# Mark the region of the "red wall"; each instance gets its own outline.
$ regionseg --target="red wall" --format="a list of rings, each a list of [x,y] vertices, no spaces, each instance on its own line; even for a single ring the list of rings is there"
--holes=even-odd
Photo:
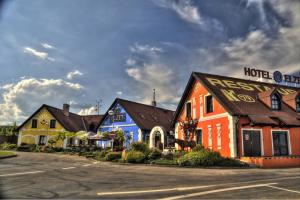
[[[296,156],[300,156],[300,128],[283,128],[267,126],[262,127],[260,126],[243,126],[243,124],[245,124],[249,123],[249,119],[245,118],[240,118],[239,123],[239,152],[242,153],[242,129],[258,129],[262,131],[263,141],[263,146],[264,156],[273,156],[272,151],[272,136],[271,131],[276,130],[280,130],[289,131],[290,143],[291,155]],[[240,156],[244,156],[241,153]]]
[[[205,95],[209,94],[207,90],[203,87],[201,83],[197,81],[194,83],[186,100],[186,102],[190,101],[192,104],[192,115],[193,119],[197,119],[200,120],[197,125],[197,128],[202,129],[202,141],[204,146],[208,149],[208,125],[211,125],[212,129],[212,150],[216,151],[220,151],[221,155],[229,157],[230,156],[229,139],[229,130],[228,128],[229,122],[226,110],[223,108],[215,98],[213,98],[213,103],[214,111],[211,113],[205,113]],[[221,124],[221,149],[218,149],[217,140],[217,124]],[[185,104],[184,104],[179,115],[177,122],[181,121],[182,123],[185,119]],[[200,98],[201,94],[202,96],[203,118],[200,118]],[[178,132],[178,139],[183,139],[183,131],[179,127]],[[215,119],[207,119],[207,117],[219,117]],[[220,114],[223,116],[215,116]]]

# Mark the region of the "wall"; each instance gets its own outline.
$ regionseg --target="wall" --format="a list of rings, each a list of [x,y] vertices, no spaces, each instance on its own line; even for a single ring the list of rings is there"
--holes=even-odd
[[[39,112],[34,115],[21,129],[19,132],[19,137],[18,142],[19,146],[21,143],[34,144],[38,144],[39,135],[46,135],[47,137],[47,142],[50,138],[54,137],[60,132],[64,131],[64,129],[61,124],[57,121],[56,122],[56,128],[49,128],[49,125],[44,124],[41,124],[41,121],[44,120],[48,122],[48,124],[49,124],[51,119],[55,119],[48,111],[46,108],[42,108]],[[37,128],[32,128],[32,119],[37,119]],[[54,146],[61,147],[63,147],[63,143],[62,141],[58,141]]]
[[[202,129],[202,139],[203,145],[207,148],[209,148],[208,130],[208,126],[211,126],[212,134],[212,145],[210,148],[215,151],[220,151],[221,155],[229,157],[231,156],[230,143],[230,137],[229,132],[230,134],[229,123],[229,115],[220,103],[213,97],[213,112],[209,113],[206,113],[205,108],[206,108],[205,101],[205,96],[209,95],[209,93],[205,87],[198,81],[195,81],[193,85],[190,89],[190,91],[185,102],[191,102],[192,106],[192,118],[198,120],[197,129]],[[178,122],[182,122],[185,121],[186,114],[185,113],[185,103],[180,112],[177,122],[177,130],[175,130],[175,137],[179,139],[183,139],[183,130],[178,127]],[[217,130],[217,126],[220,126],[221,134],[221,146],[218,146],[217,139],[218,134]],[[176,145],[177,149],[181,148]],[[195,136],[193,139],[195,140]]]
[[[139,142],[139,128],[134,121],[121,105],[117,103],[112,109],[115,110],[117,107],[122,115],[125,115],[126,120],[122,121],[119,122],[117,121],[112,122],[109,115],[107,116],[106,117],[103,122],[100,126],[98,131],[101,132],[111,132],[114,128],[114,130],[119,129],[123,130],[126,135],[131,135],[129,134],[133,133],[133,141],[137,142],[138,140]],[[99,142],[99,145],[109,145],[105,143],[107,142]],[[126,146],[128,146],[130,145],[130,141],[126,141]]]
[[[249,123],[249,119],[245,118],[240,118],[239,123],[239,148],[240,156],[243,156],[243,146],[242,129],[253,129],[260,130],[262,139],[261,140],[263,145],[262,146],[262,156],[273,156],[273,153],[272,148],[273,150],[272,141],[272,131],[288,131],[289,135],[289,139],[290,144],[289,147],[289,151],[291,156],[300,156],[300,128],[285,128],[281,127],[281,128],[277,127],[265,126],[243,126],[243,124],[245,124]]]

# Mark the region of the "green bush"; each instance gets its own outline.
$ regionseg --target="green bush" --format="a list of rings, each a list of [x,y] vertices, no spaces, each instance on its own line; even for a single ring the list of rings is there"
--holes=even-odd
[[[125,158],[125,162],[132,163],[144,163],[146,157],[144,153],[140,151],[129,151],[127,152],[126,153]]]
[[[171,165],[178,165],[176,160],[165,159],[161,158],[162,159],[159,159],[151,161],[151,164],[162,165],[170,166]]]
[[[137,151],[142,152],[146,155],[148,155],[150,150],[149,149],[148,144],[141,142],[133,142],[132,144],[131,142],[130,149],[132,151]]]
[[[192,150],[194,152],[198,152],[206,150],[205,149],[203,145],[199,144],[197,144]]]
[[[21,144],[21,146],[17,147],[18,152],[19,151],[30,152],[35,152],[39,151],[39,149],[37,145],[35,144]]]
[[[184,151],[177,151],[173,153],[173,159],[177,159],[185,155],[187,153]]]
[[[223,159],[219,153],[220,152],[215,152],[208,150],[204,150],[202,151],[198,151],[190,152],[178,159],[178,164],[181,166],[211,166],[218,165],[222,160]]]
[[[6,142],[0,145],[0,149],[5,150],[10,150],[15,149],[18,147],[16,146],[18,145],[14,144],[7,143]]]
[[[155,160],[161,158],[162,154],[162,151],[156,148],[151,148],[148,155],[148,159],[153,160]]]
[[[117,160],[121,159],[122,153],[123,152],[110,152],[106,154],[105,159],[107,161],[117,161]]]
[[[218,166],[231,167],[246,167],[250,166],[248,164],[232,158],[223,158],[218,164]]]
[[[99,151],[95,153],[95,158],[98,160],[105,160],[106,153],[107,155],[110,151],[111,153],[111,150],[101,150],[103,151]]]

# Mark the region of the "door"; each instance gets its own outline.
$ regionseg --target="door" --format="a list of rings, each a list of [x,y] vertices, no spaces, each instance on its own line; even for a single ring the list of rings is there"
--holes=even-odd
[[[196,144],[202,144],[202,130],[201,129],[197,129],[196,132]]]
[[[249,157],[256,157],[261,156],[261,140],[260,131],[246,130],[244,130],[243,133],[243,142],[244,152],[244,156]]]

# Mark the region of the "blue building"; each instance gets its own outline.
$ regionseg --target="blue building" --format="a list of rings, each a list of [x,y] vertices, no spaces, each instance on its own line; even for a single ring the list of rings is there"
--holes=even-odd
[[[148,143],[150,147],[155,147],[163,149],[171,145],[172,142],[170,138],[172,138],[171,123],[173,116],[174,112],[166,109],[155,107],[155,101],[153,105],[148,105],[139,103],[117,98],[112,104],[108,110],[104,115],[101,121],[98,129],[98,133],[111,132],[118,130],[122,130],[125,134],[126,143],[125,141],[124,147],[128,147],[132,142],[136,142],[138,141]],[[107,147],[111,145],[112,141],[103,141],[98,141],[98,146]]]

